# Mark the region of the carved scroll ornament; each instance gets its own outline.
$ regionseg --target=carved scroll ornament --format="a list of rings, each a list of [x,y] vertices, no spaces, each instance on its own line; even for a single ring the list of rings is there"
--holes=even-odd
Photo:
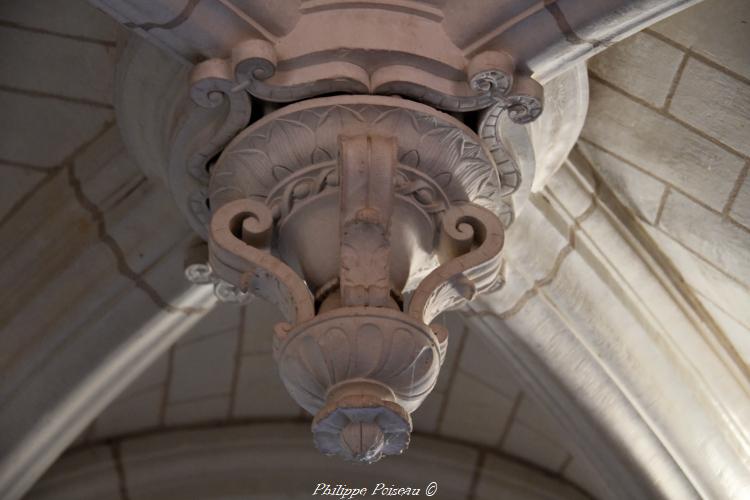
[[[480,127],[482,138],[494,155],[504,182],[503,197],[512,194],[520,184],[520,170],[511,156],[504,155],[496,127],[488,133],[501,113],[506,112],[512,121],[523,124],[533,121],[542,113],[543,87],[528,76],[517,72],[512,58],[502,51],[492,50],[479,53],[467,60],[463,69],[435,70],[444,65],[444,61],[427,62],[404,53],[397,55],[382,54],[389,62],[370,72],[364,70],[356,55],[362,50],[354,48],[345,52],[349,58],[337,59],[336,52],[323,56],[311,54],[300,55],[292,62],[280,62],[275,45],[268,40],[250,39],[233,46],[229,57],[209,59],[196,65],[191,75],[191,98],[201,106],[217,106],[223,96],[229,100],[229,112],[225,122],[211,139],[208,146],[189,159],[189,169],[195,176],[203,175],[205,162],[215,150],[211,145],[225,143],[243,120],[247,121],[249,109],[242,104],[239,96],[248,93],[261,100],[275,102],[292,102],[332,93],[397,95],[407,97],[445,111],[460,112],[484,110]],[[196,193],[191,204],[197,218],[205,218],[205,209],[201,204],[201,194]],[[506,202],[502,210],[504,223],[510,224],[514,217],[512,204]]]
[[[188,116],[187,123],[178,128],[170,169],[170,177],[192,186],[187,201],[193,226],[203,235],[209,216],[205,202],[207,193],[203,184],[207,178],[208,161],[248,122],[250,115],[249,95],[265,101],[287,103],[333,93],[397,95],[407,97],[439,109],[459,113],[482,110],[481,137],[493,155],[503,182],[502,196],[509,197],[520,185],[520,170],[511,156],[505,154],[496,130],[490,130],[502,113],[507,112],[510,119],[519,124],[529,123],[540,115],[543,104],[543,88],[529,76],[517,71],[512,57],[499,50],[487,50],[467,58],[463,56],[442,56],[434,50],[428,58],[398,51],[380,52],[378,66],[367,71],[365,63],[371,52],[355,45],[345,51],[309,52],[299,49],[293,58],[280,57],[277,43],[262,39],[249,39],[234,45],[226,58],[211,58],[196,64],[190,76],[190,96],[197,105],[204,108],[216,108],[226,103],[227,113],[209,130],[196,130]],[[509,199],[496,206],[508,226],[514,219],[514,208]],[[186,169],[194,180],[180,180],[180,169]],[[185,157],[184,149],[192,151]]]
[[[315,417],[312,426],[315,444],[323,452],[368,463],[402,451],[408,446],[412,413],[434,388],[447,348],[448,332],[432,320],[442,311],[460,304],[498,283],[504,226],[491,207],[498,201],[499,183],[492,160],[473,134],[455,120],[416,103],[383,97],[355,98],[341,96],[298,103],[266,117],[232,140],[212,169],[209,189],[212,212],[209,235],[209,263],[213,275],[244,293],[255,294],[278,306],[288,321],[275,327],[274,352],[281,378],[292,397]],[[427,274],[413,291],[406,285],[420,279],[419,271]]]
[[[205,85],[205,80],[223,79],[233,84],[233,92],[245,90],[259,99],[274,102],[291,102],[332,93],[396,95],[405,96],[443,110],[458,112],[474,111],[492,107],[507,109],[512,120],[518,123],[529,123],[541,114],[543,102],[543,88],[528,76],[516,73],[512,58],[504,52],[488,51],[477,54],[467,62],[466,71],[452,70],[455,75],[461,74],[463,79],[446,78],[446,71],[428,70],[443,63],[437,61],[432,65],[414,60],[405,55],[379,67],[370,73],[357,63],[331,54],[324,58],[308,53],[303,59],[319,62],[289,64],[289,69],[281,70],[274,44],[265,40],[251,39],[241,42],[232,48],[230,57],[226,59],[210,59],[197,64],[191,78],[191,86],[198,89]]]
[[[443,311],[472,300],[479,294],[488,291],[495,285],[502,263],[500,254],[504,241],[504,232],[502,224],[493,213],[476,205],[467,204],[454,206],[443,215],[440,235],[439,254],[444,263],[424,278],[412,295],[408,310],[409,315],[418,320],[428,324]]]
[[[269,249],[273,230],[271,213],[266,205],[252,200],[244,199],[228,203],[215,212],[211,220],[209,246],[209,262],[214,272],[223,279],[245,292],[250,292],[277,305],[287,320],[293,324],[311,319],[314,315],[314,307],[311,294],[301,278],[288,266],[270,254]]]

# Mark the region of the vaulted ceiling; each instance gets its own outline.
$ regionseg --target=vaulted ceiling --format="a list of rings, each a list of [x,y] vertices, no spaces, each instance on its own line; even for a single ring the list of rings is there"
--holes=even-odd
[[[659,408],[659,400],[677,409],[692,396],[665,389],[680,376],[702,378],[717,366],[709,392],[736,398],[724,375],[746,391],[750,380],[750,103],[750,7],[744,0],[708,0],[606,49],[589,62],[590,102],[585,127],[569,161],[537,192],[510,231],[505,288],[476,308],[444,316],[451,335],[449,353],[436,389],[414,416],[417,439],[448,447],[471,462],[461,494],[468,498],[492,498],[491,488],[482,494],[480,477],[503,459],[554,481],[576,494],[600,498],[633,497],[603,477],[596,461],[627,441],[628,421],[596,413],[617,398],[602,390],[598,407],[586,395],[587,364],[570,362],[565,390],[547,384],[521,352],[532,348],[493,332],[526,332],[529,345],[547,339],[550,359],[565,359],[569,352],[552,332],[554,308],[603,364],[643,418],[649,420],[671,454],[694,457],[666,428],[684,416]],[[137,380],[112,388],[120,394],[103,410],[80,411],[81,420],[91,421],[27,498],[64,498],[55,487],[77,474],[76,461],[98,471],[97,498],[142,498],[129,489],[130,468],[139,458],[138,440],[156,439],[177,428],[188,434],[258,426],[293,433],[309,421],[280,383],[271,354],[271,328],[279,313],[259,299],[244,307],[216,303],[208,295],[192,296],[183,277],[183,250],[193,237],[163,185],[136,164],[119,134],[113,103],[113,85],[121,27],[83,0],[65,2],[8,0],[0,8],[0,253],[0,374],[0,429],[21,429],[26,418],[52,418],[48,414],[24,415],[7,408],[50,408],[52,398],[81,398],[83,392],[108,390],[90,385],[73,395],[62,394],[67,384],[92,368],[92,352],[105,354],[132,331],[146,332],[131,342],[153,342],[154,352],[176,339],[163,355],[130,361],[143,369]],[[591,427],[621,426],[609,442],[595,443],[598,430],[570,432],[573,401],[598,423]],[[748,417],[745,406],[729,407],[718,397],[705,405],[721,407],[740,429]],[[627,304],[634,318],[650,323],[642,335],[624,314],[616,316],[609,301]],[[690,360],[673,374],[654,368],[661,356]],[[77,358],[69,339],[72,331],[91,348]],[[64,362],[70,379],[51,382],[37,374],[55,373]],[[576,329],[576,313],[581,313],[598,338]],[[690,421],[714,443],[709,417],[700,421]],[[628,465],[601,460],[626,482]],[[644,445],[621,462],[637,461],[650,454]],[[681,333],[684,321],[700,332],[700,341]],[[729,489],[740,496],[750,482],[737,480]],[[684,463],[685,474],[693,478],[702,464]],[[651,355],[652,343],[668,346],[669,354]],[[549,361],[551,380],[562,380],[562,370]],[[642,359],[628,351],[646,343]],[[663,380],[649,393],[648,377]],[[694,481],[705,495],[714,486]],[[626,360],[607,359],[616,350]],[[563,404],[555,392],[569,392]],[[658,296],[654,282],[668,291]],[[168,332],[151,338],[148,331]]]

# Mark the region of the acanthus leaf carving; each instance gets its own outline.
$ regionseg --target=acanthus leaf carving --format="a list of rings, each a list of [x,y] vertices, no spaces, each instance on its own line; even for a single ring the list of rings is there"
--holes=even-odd
[[[417,180],[411,172],[417,171],[427,184],[443,191],[451,203],[470,201],[490,207],[494,207],[502,189],[491,157],[473,132],[450,117],[418,103],[379,96],[336,96],[289,105],[248,128],[223,153],[239,165],[224,176],[222,161],[212,174],[211,198],[217,189],[234,189],[238,191],[231,198],[246,196],[260,199],[278,192],[269,188],[287,179],[277,179],[271,170],[281,163],[288,172],[288,178],[309,166],[316,151],[336,151],[339,132],[342,128],[352,135],[368,133],[387,137],[396,129],[399,135],[398,148],[399,156],[410,161],[411,170],[402,165],[398,168],[411,180]],[[295,149],[293,155],[283,141],[294,141]]]
[[[392,138],[357,136],[358,137],[339,137],[339,168],[341,181],[340,200],[341,245],[340,256],[341,265],[340,278],[341,301],[344,306],[366,306],[385,307],[389,304],[391,288],[390,279],[390,221],[393,210],[394,184],[393,179],[396,161],[396,141]]]
[[[175,110],[169,125],[177,132],[175,168],[190,174],[187,202],[208,239],[209,260],[187,272],[195,283],[213,284],[224,299],[240,302],[254,293],[279,306],[287,321],[276,326],[273,349],[283,380],[293,398],[314,415],[313,431],[320,450],[367,462],[404,451],[412,424],[409,416],[432,390],[447,349],[448,330],[431,322],[440,313],[499,287],[504,224],[513,220],[516,197],[510,198],[522,181],[518,166],[500,137],[498,118],[522,124],[535,120],[543,109],[542,87],[531,78],[531,66],[506,52],[513,44],[459,41],[441,25],[440,9],[377,0],[372,2],[325,2],[300,8],[301,18],[270,36],[251,30],[235,30],[220,43],[206,42],[192,60],[209,57],[194,67],[190,82],[191,109],[180,118]],[[383,18],[401,19],[412,14],[409,33],[401,33],[401,23],[375,23],[393,38],[373,37],[367,17],[377,10]],[[321,19],[347,19],[346,28],[324,33]],[[249,124],[251,97],[259,100],[258,119]],[[465,125],[473,123],[479,110],[481,138]],[[531,178],[522,150],[511,151]],[[194,125],[210,115],[204,127]],[[519,134],[529,130],[510,125]]]

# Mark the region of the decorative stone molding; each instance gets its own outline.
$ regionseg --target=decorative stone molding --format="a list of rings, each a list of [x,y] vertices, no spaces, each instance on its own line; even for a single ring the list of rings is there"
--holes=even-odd
[[[670,274],[672,269],[658,262],[665,256],[633,214],[576,151],[541,193],[532,195],[529,206],[509,231],[504,253],[509,281],[501,293],[481,297],[469,305],[466,317],[474,334],[483,334],[530,385],[528,391],[545,404],[565,430],[571,433],[604,485],[601,498],[744,498],[750,490],[750,474],[746,466],[749,405],[745,380],[734,375],[735,365],[717,348],[708,323],[698,318],[687,302],[685,281]],[[695,441],[696,429],[704,439]],[[627,477],[642,477],[637,482]]]
[[[201,286],[205,285],[209,285],[213,287],[214,296],[221,302],[238,304],[243,305],[252,301],[256,297],[251,293],[242,291],[235,286],[222,279],[216,275],[208,262],[208,250],[204,242],[197,237],[185,251],[184,270],[185,278],[192,284]]]
[[[229,200],[240,197],[265,198],[278,183],[286,181],[288,176],[312,165],[335,165],[338,154],[338,133],[353,136],[367,134],[384,137],[394,135],[398,136],[397,157],[401,177],[423,173],[424,183],[444,191],[445,201],[453,203],[470,201],[495,210],[501,187],[491,156],[475,133],[459,121],[430,107],[402,99],[368,96],[341,96],[333,98],[311,100],[287,106],[250,126],[225,147],[222,157],[213,168],[210,194],[212,210]],[[230,169],[222,166],[230,161],[239,166]]]
[[[466,92],[444,92],[445,88],[466,80],[466,71],[472,59],[485,52],[506,53],[523,75],[533,75],[535,80],[543,84],[612,44],[660,19],[692,4],[698,0],[611,0],[606,3],[575,0],[540,2],[536,0],[505,0],[501,7],[491,2],[424,2],[416,0],[307,0],[269,3],[261,0],[206,2],[192,1],[179,3],[163,0],[90,0],[127,27],[162,48],[177,60],[190,64],[213,58],[230,59],[234,48],[249,40],[274,48],[261,54],[263,60],[273,62],[278,71],[272,78],[279,80],[293,70],[304,68],[309,75],[321,60],[336,61],[336,66],[323,69],[323,76],[330,80],[335,73],[350,84],[359,83],[358,94],[370,74],[370,88],[375,89],[384,82],[405,82],[410,85],[439,77],[444,95],[470,95]],[[420,70],[406,78],[398,75],[402,64]],[[319,77],[308,77],[294,83],[317,81]],[[376,76],[383,62],[384,72]],[[431,82],[425,88],[435,88],[436,84]]]
[[[217,158],[212,144],[226,143],[229,131],[245,128],[250,121],[251,112],[247,93],[240,90],[232,92],[235,84],[231,71],[225,64],[206,64],[200,69],[186,70],[168,60],[159,60],[155,49],[138,39],[131,37],[121,59],[120,74],[126,77],[120,85],[117,100],[118,121],[129,148],[148,173],[162,177],[172,192],[178,205],[195,231],[206,240],[210,213],[208,206],[208,167]],[[567,73],[546,86],[554,95],[550,110],[539,117],[531,128],[519,126],[512,122],[501,106],[491,107],[481,112],[480,141],[489,151],[500,176],[500,200],[495,199],[496,209],[507,228],[523,205],[535,176],[535,168],[541,168],[545,178],[547,169],[555,169],[562,161],[585,117],[587,80],[582,77],[571,78]],[[404,166],[411,166],[420,160],[413,152],[401,160]],[[191,73],[195,79],[191,100],[188,85],[174,85],[190,78]],[[256,101],[254,115],[260,115],[268,105]],[[536,154],[542,154],[543,164],[537,165]],[[323,151],[316,151],[316,159],[323,160]],[[158,90],[144,93],[143,89],[153,86]],[[218,78],[209,77],[212,71]],[[586,73],[575,70],[576,75]]]
[[[279,61],[274,45],[264,40],[250,39],[231,47],[230,57],[225,59],[210,59],[197,64],[191,76],[191,87],[200,89],[219,81],[231,86],[234,93],[244,89],[261,100],[273,102],[292,102],[333,93],[396,95],[405,96],[443,110],[459,112],[473,111],[493,107],[508,109],[511,117],[516,123],[527,123],[537,118],[542,112],[543,88],[531,78],[516,74],[513,58],[502,51],[488,51],[480,53],[465,62],[466,72],[455,68],[439,69],[449,63],[436,59],[425,61],[410,53],[406,46],[392,53],[384,52],[376,70],[369,72],[358,61],[369,56],[353,40],[346,53],[333,53],[322,56],[310,52],[297,55],[301,62]],[[285,71],[277,70],[286,66],[293,68]],[[445,77],[448,72],[455,78]]]

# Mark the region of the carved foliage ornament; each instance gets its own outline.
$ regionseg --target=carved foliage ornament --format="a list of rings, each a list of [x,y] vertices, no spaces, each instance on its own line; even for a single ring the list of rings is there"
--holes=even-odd
[[[190,76],[190,98],[199,107],[188,112],[175,132],[174,147],[170,155],[169,183],[195,230],[205,238],[209,237],[206,230],[210,214],[205,202],[208,162],[250,121],[250,95],[267,102],[287,103],[334,93],[398,95],[450,112],[480,112],[480,135],[493,157],[502,181],[501,201],[492,202],[507,227],[514,219],[514,207],[510,197],[521,184],[521,172],[513,157],[507,154],[498,134],[497,120],[504,111],[513,122],[524,124],[535,120],[542,112],[543,88],[525,72],[518,70],[512,56],[498,48],[487,48],[465,53],[446,34],[434,9],[420,7],[415,10],[396,8],[389,2],[368,2],[368,8],[387,12],[388,22],[381,21],[376,35],[372,30],[373,23],[363,11],[349,10],[350,3],[332,2],[326,8],[304,9],[305,15],[296,28],[281,39],[256,34],[219,52],[224,57],[212,57],[195,65]],[[202,109],[216,110],[219,117],[212,126],[200,128],[208,120]],[[335,31],[325,26],[340,26]]]
[[[180,151],[174,152],[176,177],[185,162],[189,172],[202,184],[206,179],[206,163],[232,137],[248,123],[250,115],[248,93],[261,100],[286,103],[332,93],[400,95],[425,103],[436,108],[454,112],[482,111],[480,127],[482,140],[490,148],[502,178],[504,201],[498,204],[504,223],[509,226],[514,217],[514,210],[509,197],[521,183],[520,171],[513,158],[505,152],[495,126],[500,115],[505,111],[513,122],[524,124],[534,120],[542,113],[543,87],[528,76],[517,72],[512,58],[504,52],[492,50],[479,53],[461,63],[449,58],[443,60],[433,53],[434,60],[402,51],[384,51],[378,54],[378,64],[372,71],[366,71],[365,55],[374,52],[355,47],[342,51],[312,52],[281,60],[273,43],[260,39],[248,39],[231,48],[230,57],[208,59],[195,66],[190,77],[190,96],[197,105],[206,108],[219,107],[226,100],[229,104],[227,113],[210,137],[201,142],[203,146],[192,152],[184,160]],[[208,217],[204,204],[206,195],[204,188],[196,188],[189,195],[189,213],[194,226],[203,236]],[[193,139],[189,134],[174,141],[182,149],[192,147]]]
[[[340,96],[309,100],[282,108],[247,128],[226,146],[210,173],[209,265],[189,266],[188,273],[197,281],[215,280],[235,298],[252,293],[278,305],[287,321],[275,326],[274,352],[282,379],[292,397],[313,416],[313,440],[322,452],[372,463],[384,455],[401,453],[408,444],[412,413],[433,389],[447,348],[447,331],[432,320],[440,313],[496,286],[499,277],[504,229],[497,213],[501,186],[492,157],[474,133],[458,121],[427,106],[398,98],[369,96]]]
[[[237,303],[257,295],[278,306],[287,321],[275,326],[274,352],[281,378],[292,397],[314,417],[312,429],[316,445],[322,452],[369,463],[408,446],[412,413],[433,389],[447,348],[447,333],[433,318],[499,286],[504,228],[513,221],[511,195],[521,183],[520,171],[501,141],[497,124],[502,112],[519,125],[532,121],[542,112],[542,87],[517,69],[510,55],[495,49],[466,56],[428,19],[414,24],[419,47],[398,36],[369,39],[367,22],[354,15],[346,29],[335,30],[328,36],[315,32],[327,23],[302,23],[284,40],[251,38],[234,45],[228,53],[196,64],[190,76],[190,97],[199,107],[191,109],[175,133],[170,179],[187,170],[190,176],[189,211],[195,228],[208,239],[209,262],[187,267],[188,276],[196,282],[211,282],[224,297]],[[291,103],[249,125],[251,96],[266,102]],[[479,136],[457,119],[435,109],[456,113],[479,112]],[[197,130],[204,114],[200,108],[221,111],[211,128]],[[340,93],[355,95],[315,98]]]

